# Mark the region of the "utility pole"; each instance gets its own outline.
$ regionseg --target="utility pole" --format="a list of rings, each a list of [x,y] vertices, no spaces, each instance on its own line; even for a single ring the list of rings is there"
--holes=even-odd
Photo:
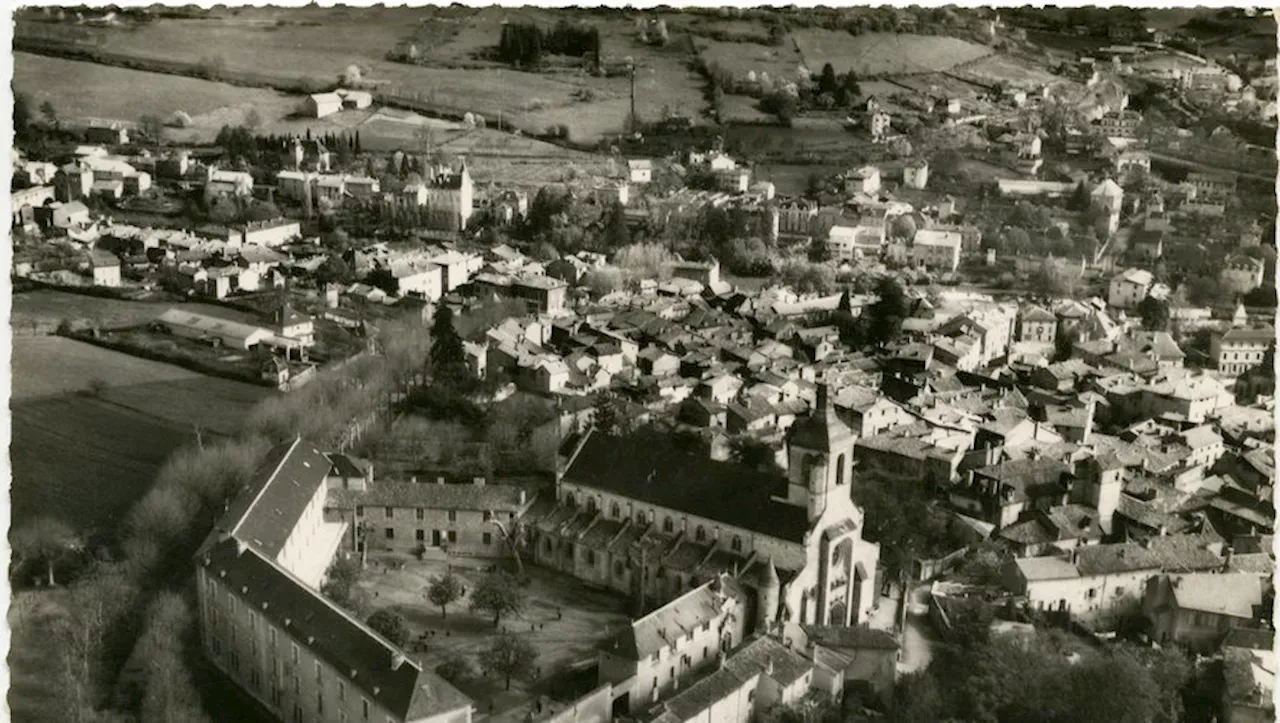
[[[636,100],[635,83],[636,69],[634,60],[629,58],[628,61],[630,85],[630,104],[629,129],[631,133],[635,133],[638,120],[636,114]]]

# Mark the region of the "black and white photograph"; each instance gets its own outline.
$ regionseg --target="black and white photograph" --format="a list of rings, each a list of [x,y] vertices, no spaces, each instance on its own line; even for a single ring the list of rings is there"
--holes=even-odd
[[[1274,8],[1139,6],[369,4],[67,4],[10,6],[9,383],[9,560],[4,719],[20,723],[1259,723],[1275,721],[1277,26]]]

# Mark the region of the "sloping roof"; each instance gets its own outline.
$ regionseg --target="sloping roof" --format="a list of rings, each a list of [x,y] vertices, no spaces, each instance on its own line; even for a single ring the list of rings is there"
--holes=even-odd
[[[508,485],[445,484],[379,481],[370,485],[367,490],[334,489],[329,492],[328,507],[350,509],[357,505],[423,508],[456,510],[513,511],[520,509],[525,498],[524,491],[519,487]]]
[[[1077,578],[1081,576],[1077,566],[1066,559],[1056,556],[1040,556],[1042,557],[1021,558],[1015,559],[1015,564],[1024,579],[1030,582],[1045,580],[1052,580]]]
[[[205,550],[200,563],[222,584],[233,590],[254,609],[350,680],[365,695],[396,716],[407,720],[427,717],[471,706],[468,698],[434,673],[422,669],[391,643],[261,555],[253,547],[239,549],[235,540],[228,538]]]
[[[1154,537],[1145,544],[1123,543],[1090,546],[1079,549],[1077,566],[1082,575],[1099,575],[1146,569],[1157,569],[1173,572],[1187,572],[1219,569],[1223,563],[1222,558],[1215,552],[1207,548],[1210,544],[1221,543],[1221,538],[1211,534],[1186,534]]]
[[[1262,603],[1263,588],[1259,576],[1249,573],[1200,573],[1195,574],[1170,575],[1171,589],[1177,604],[1181,609],[1212,613],[1247,619],[1253,619],[1255,608]]]
[[[826,385],[819,385],[817,395],[817,402],[811,414],[796,421],[788,432],[788,444],[810,450],[827,451],[848,447],[853,440],[852,430],[837,416],[834,404],[828,402],[828,390]]]
[[[853,626],[807,625],[803,627],[811,642],[834,648],[896,650],[901,646],[893,634],[887,631],[874,629],[866,625]]]
[[[244,542],[271,559],[278,555],[306,507],[323,485],[332,465],[329,459],[312,444],[299,438],[292,442],[278,446],[269,451],[264,462],[244,489],[237,495],[216,527],[215,532],[223,531]]]
[[[631,660],[642,660],[662,650],[670,647],[696,629],[717,619],[723,613],[723,606],[737,601],[738,606],[745,606],[747,597],[745,590],[731,577],[722,575],[688,592],[645,616],[633,621],[629,627],[601,645],[601,649],[615,656]]]
[[[565,473],[565,481],[602,490],[676,511],[684,512],[792,542],[802,542],[809,526],[806,509],[772,500],[773,495],[785,495],[786,478],[731,463],[717,461],[689,453],[675,445],[668,435],[646,430],[619,438],[592,429]]]
[[[742,646],[727,658],[725,668],[745,680],[757,674],[764,674],[784,687],[788,687],[801,678],[812,669],[812,664],[797,653],[786,647],[773,637],[761,636]]]

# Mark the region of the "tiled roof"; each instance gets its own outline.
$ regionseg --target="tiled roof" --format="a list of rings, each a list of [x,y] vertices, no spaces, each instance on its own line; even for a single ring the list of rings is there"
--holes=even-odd
[[[390,642],[272,563],[252,547],[240,550],[235,540],[229,538],[204,551],[200,562],[212,576],[327,663],[343,674],[366,695],[396,716],[410,721],[462,709],[471,705],[468,698],[432,672],[421,669]]]
[[[1221,544],[1221,538],[1212,534],[1185,534],[1163,536],[1151,538],[1147,544],[1127,543],[1088,546],[1079,550],[1077,565],[1081,575],[1099,575],[1146,569],[1158,569],[1170,572],[1186,572],[1219,569],[1223,563],[1222,558],[1206,546],[1216,543]]]
[[[235,498],[213,533],[225,532],[250,545],[272,560],[278,555],[307,505],[323,485],[332,465],[329,459],[312,444],[297,438],[293,442],[278,446],[269,451],[264,462],[247,485]]]
[[[1249,573],[1199,573],[1169,576],[1172,591],[1179,609],[1213,613],[1247,619],[1253,618],[1256,606],[1261,605],[1263,590],[1259,576]]]
[[[896,650],[900,647],[898,640],[892,633],[862,625],[851,627],[823,625],[808,625],[804,628],[811,642],[834,648]]]
[[[327,506],[339,509],[351,509],[358,505],[464,510],[501,511],[518,511],[524,503],[525,495],[523,488],[511,485],[440,484],[405,482],[375,481],[367,490],[333,489],[329,492]]]
[[[633,621],[629,627],[601,645],[601,649],[615,656],[631,660],[642,660],[672,646],[691,632],[716,619],[723,611],[722,605],[737,603],[741,611],[747,603],[747,593],[731,576],[723,575],[690,591],[643,617]]]
[[[803,508],[774,501],[771,497],[785,493],[786,478],[733,464],[690,454],[673,443],[669,436],[645,430],[619,439],[592,430],[565,473],[565,481],[601,490],[676,511],[684,512],[792,542],[801,542],[809,527],[806,512]]]

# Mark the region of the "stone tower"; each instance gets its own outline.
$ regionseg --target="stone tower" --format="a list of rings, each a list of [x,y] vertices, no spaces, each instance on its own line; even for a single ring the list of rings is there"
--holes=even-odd
[[[848,500],[849,494],[847,487],[851,478],[854,435],[851,429],[836,416],[834,406],[829,400],[828,387],[824,384],[818,387],[815,407],[809,416],[796,422],[791,428],[787,441],[788,469],[788,503],[807,508],[810,523],[816,521],[827,508],[829,497],[839,492]]]

